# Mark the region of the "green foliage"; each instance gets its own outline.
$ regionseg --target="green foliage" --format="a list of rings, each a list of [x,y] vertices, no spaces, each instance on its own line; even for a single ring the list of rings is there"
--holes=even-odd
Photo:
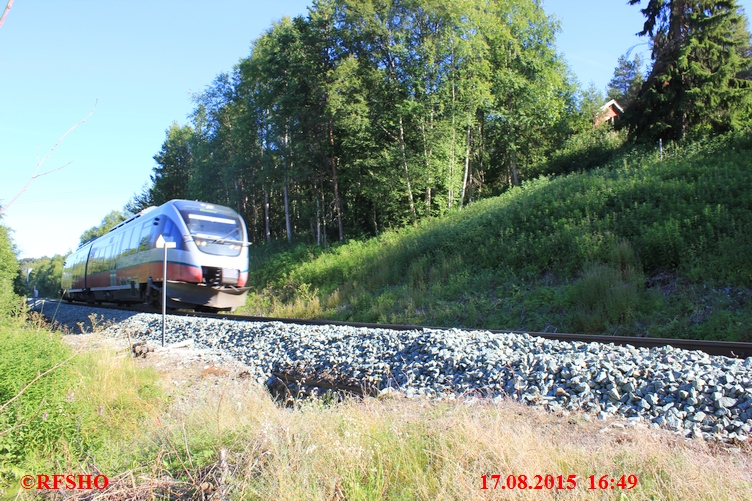
[[[731,337],[744,338],[744,315],[752,315],[751,307],[740,300],[727,318],[718,310],[731,300],[713,292],[720,286],[744,289],[752,285],[752,260],[747,250],[752,243],[752,195],[744,188],[752,182],[752,172],[747,168],[752,136],[747,132],[666,151],[663,161],[653,152],[623,154],[605,167],[559,177],[536,179],[495,198],[482,201],[462,210],[365,241],[354,241],[307,258],[302,250],[252,262],[252,283],[264,291],[254,296],[253,308],[260,314],[299,300],[295,310],[301,315],[346,319],[538,330],[549,329],[631,333],[668,333],[700,337],[717,336],[710,325],[727,324]],[[664,273],[706,285],[711,298],[685,300],[676,295],[666,297],[643,284]],[[689,317],[700,302],[715,312],[692,324]],[[300,291],[304,283],[306,294],[319,290],[308,313]],[[663,318],[670,311],[683,320],[677,324]]]
[[[152,187],[146,182],[139,193],[135,193],[126,204],[123,210],[124,212],[132,214],[137,214],[149,207],[155,205],[152,199]]]
[[[19,299],[14,292],[15,289],[14,284],[19,271],[18,265],[10,237],[8,228],[0,224],[0,324],[5,319],[9,318],[19,307]]]
[[[94,354],[82,354],[75,356],[59,335],[40,329],[16,325],[0,326],[0,344],[3,348],[3,355],[0,359],[0,484],[16,485],[21,472],[48,471],[62,464],[74,471],[83,472],[95,464],[106,472],[110,467],[118,465],[120,440],[138,431],[138,422],[154,404],[159,394],[154,384],[155,373],[147,371],[126,370],[121,360]]]
[[[644,142],[656,142],[660,138],[664,140],[675,140],[734,130],[749,123],[752,103],[752,87],[749,82],[740,78],[750,68],[750,36],[746,26],[746,20],[736,0],[720,2],[709,0],[649,0],[642,12],[647,18],[641,35],[650,35],[652,42],[652,70],[634,103],[626,112],[622,121],[628,128],[633,139]],[[630,0],[630,4],[640,4],[642,0]]]
[[[52,257],[32,258],[22,259],[20,263],[23,273],[23,280],[24,294],[30,296],[36,287],[40,297],[57,298],[60,294],[62,270],[67,255],[56,255]],[[30,274],[25,273],[28,268],[32,270]]]
[[[72,408],[66,397],[72,388],[66,387],[65,382],[70,375],[68,367],[62,367],[49,375],[42,377],[25,391],[20,398],[0,411],[0,432],[4,432],[0,439],[0,464],[17,464],[33,453],[49,453],[63,436],[73,441],[76,423],[68,418]],[[4,357],[0,358],[0,405],[6,404],[37,376],[65,360],[70,353],[57,336],[37,332],[32,335],[28,332],[7,327],[0,329]]]
[[[189,181],[193,158],[190,144],[193,138],[193,129],[188,126],[180,127],[175,121],[166,132],[166,139],[160,151],[153,157],[158,165],[151,176],[152,186],[148,192],[134,198],[134,204],[140,207],[147,198],[152,205],[160,205],[170,200],[187,198],[187,188]]]
[[[644,277],[635,253],[628,242],[623,241],[616,244],[611,253],[610,263],[606,264],[600,263],[587,266],[580,279],[570,287],[567,301],[574,312],[571,327],[576,332],[597,333],[606,331],[620,325],[629,325],[635,318],[644,285]]]
[[[88,242],[106,234],[113,228],[130,217],[130,213],[114,210],[105,216],[99,226],[92,227],[83,233],[80,238],[80,246]]]
[[[622,108],[627,108],[637,96],[644,81],[644,76],[642,73],[643,60],[639,54],[635,54],[634,59],[630,60],[625,55],[620,56],[612,78],[609,82],[607,91],[609,99],[614,99],[620,104]]]
[[[533,168],[555,150],[571,131],[575,89],[555,47],[556,24],[535,0],[491,1],[468,0],[461,2],[443,0],[380,2],[329,0],[314,3],[306,16],[281,19],[253,43],[252,53],[229,72],[219,75],[205,91],[196,96],[190,126],[172,125],[156,161],[151,188],[133,201],[139,207],[145,199],[157,204],[172,197],[196,198],[233,207],[248,221],[250,239],[255,243],[293,237],[322,246],[358,235],[372,235],[428,216],[438,216],[530,177]]]
[[[609,124],[604,124],[598,127],[590,127],[568,139],[559,150],[552,154],[548,160],[539,165],[535,172],[543,175],[562,174],[588,170],[605,165],[624,154],[627,149],[626,144],[627,135],[624,131],[617,132],[613,130]]]

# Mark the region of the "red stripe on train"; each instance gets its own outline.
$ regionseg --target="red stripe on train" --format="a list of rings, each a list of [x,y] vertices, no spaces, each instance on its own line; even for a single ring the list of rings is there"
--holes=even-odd
[[[104,287],[108,287],[120,285],[127,285],[132,282],[141,283],[146,283],[150,277],[156,282],[162,282],[162,272],[163,268],[162,263],[156,262],[151,263],[146,263],[116,270],[115,277],[115,284],[111,280],[112,276],[110,271],[105,271],[92,274],[87,276],[87,288]],[[203,280],[202,271],[198,267],[177,263],[168,263],[167,275],[169,280],[193,283],[201,283]]]

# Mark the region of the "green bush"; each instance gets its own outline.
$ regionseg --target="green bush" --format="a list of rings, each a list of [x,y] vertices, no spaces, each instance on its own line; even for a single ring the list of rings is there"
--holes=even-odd
[[[7,228],[0,224],[0,323],[7,319],[20,309],[20,298],[14,294],[14,282],[18,274],[18,265]]]
[[[561,149],[556,152],[545,162],[533,169],[533,175],[556,175],[589,170],[604,166],[621,154],[625,153],[627,136],[625,131],[614,131],[610,125],[605,124],[599,127],[595,127],[583,132],[576,134],[566,141]]]
[[[139,421],[155,408],[159,394],[155,385],[156,375],[153,371],[135,370],[128,359],[91,352],[75,355],[58,333],[16,325],[0,326],[0,344],[2,351],[0,358],[0,487],[18,485],[17,480],[24,473],[55,470],[58,466],[85,472],[93,465],[104,472],[121,467],[123,438],[139,434]]]
[[[55,298],[60,297],[61,281],[62,270],[65,261],[66,255],[55,255],[52,257],[47,257],[27,259],[22,259],[20,263],[23,269],[30,268],[34,271],[28,277],[28,284],[24,280],[25,294],[30,295],[35,287],[38,291],[40,297]]]
[[[631,323],[636,317],[641,292],[644,286],[644,279],[629,244],[624,242],[617,244],[612,253],[612,262],[608,264],[599,263],[588,266],[580,279],[571,286],[568,296],[568,301],[573,308],[572,330],[577,332],[596,333],[607,331],[617,326]]]
[[[31,332],[24,329],[6,327],[0,329],[0,344],[3,348],[3,355],[0,359],[0,410],[0,464],[21,464],[30,453],[51,454],[60,440],[68,440],[75,444],[76,421],[70,418],[72,405],[68,396],[74,389],[70,384],[70,364],[65,364],[40,378],[27,387],[34,379],[68,358],[72,352],[61,342],[60,337],[41,331]]]

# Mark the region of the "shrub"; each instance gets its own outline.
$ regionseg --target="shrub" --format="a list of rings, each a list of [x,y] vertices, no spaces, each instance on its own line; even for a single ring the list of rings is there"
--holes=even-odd
[[[636,316],[641,293],[644,287],[644,277],[636,255],[629,242],[622,240],[614,245],[610,255],[610,263],[595,263],[586,267],[581,278],[570,287],[567,300],[573,308],[573,327],[575,331],[590,333],[603,332],[617,325],[629,324]]]
[[[589,170],[606,165],[620,154],[624,152],[627,138],[624,131],[617,132],[612,130],[609,125],[603,125],[575,135],[566,141],[563,148],[554,153],[546,162],[537,168],[535,174],[540,175],[563,174]]]
[[[47,471],[60,464],[86,469],[90,463],[102,468],[117,466],[122,459],[119,449],[125,437],[140,433],[140,420],[155,408],[159,394],[155,385],[156,375],[153,371],[135,370],[130,360],[99,351],[76,355],[58,334],[44,330],[5,325],[0,328],[0,344],[3,354],[0,358],[0,486],[16,484],[21,472]]]
[[[8,230],[5,226],[0,225],[0,322],[8,318],[19,309],[20,303],[19,298],[14,293],[14,281],[18,274],[18,264],[13,249]]]
[[[72,439],[77,424],[70,419],[71,403],[68,397],[73,388],[68,385],[71,365],[63,363],[71,354],[69,349],[63,345],[59,337],[42,331],[31,332],[6,326],[0,329],[0,343],[3,347],[3,355],[0,359],[0,443],[0,464],[18,464],[34,451],[49,455],[60,439]],[[44,374],[33,382],[39,374]],[[59,363],[60,367],[53,369]]]

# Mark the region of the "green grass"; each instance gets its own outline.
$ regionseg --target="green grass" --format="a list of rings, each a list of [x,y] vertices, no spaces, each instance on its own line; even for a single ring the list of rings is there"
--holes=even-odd
[[[68,345],[62,342],[60,334],[14,321],[6,321],[0,328],[0,344],[2,351],[0,358],[0,486],[17,487],[17,480],[25,473],[59,472],[60,464],[81,473],[90,471],[90,465],[95,465],[103,472],[120,469],[121,445],[126,438],[139,432],[139,421],[146,416],[159,395],[154,371],[127,370],[127,361],[90,352],[74,353]]]
[[[625,153],[596,170],[534,180],[497,197],[485,200],[440,219],[424,220],[417,226],[386,232],[371,240],[353,241],[326,250],[301,245],[287,251],[252,255],[251,282],[260,291],[250,296],[246,310],[254,313],[368,321],[413,322],[431,325],[607,333],[749,340],[752,315],[752,252],[752,164],[752,137],[747,133],[670,148],[661,162],[656,153]],[[631,269],[625,273],[617,253],[628,252]],[[669,291],[660,280],[676,283]]]

